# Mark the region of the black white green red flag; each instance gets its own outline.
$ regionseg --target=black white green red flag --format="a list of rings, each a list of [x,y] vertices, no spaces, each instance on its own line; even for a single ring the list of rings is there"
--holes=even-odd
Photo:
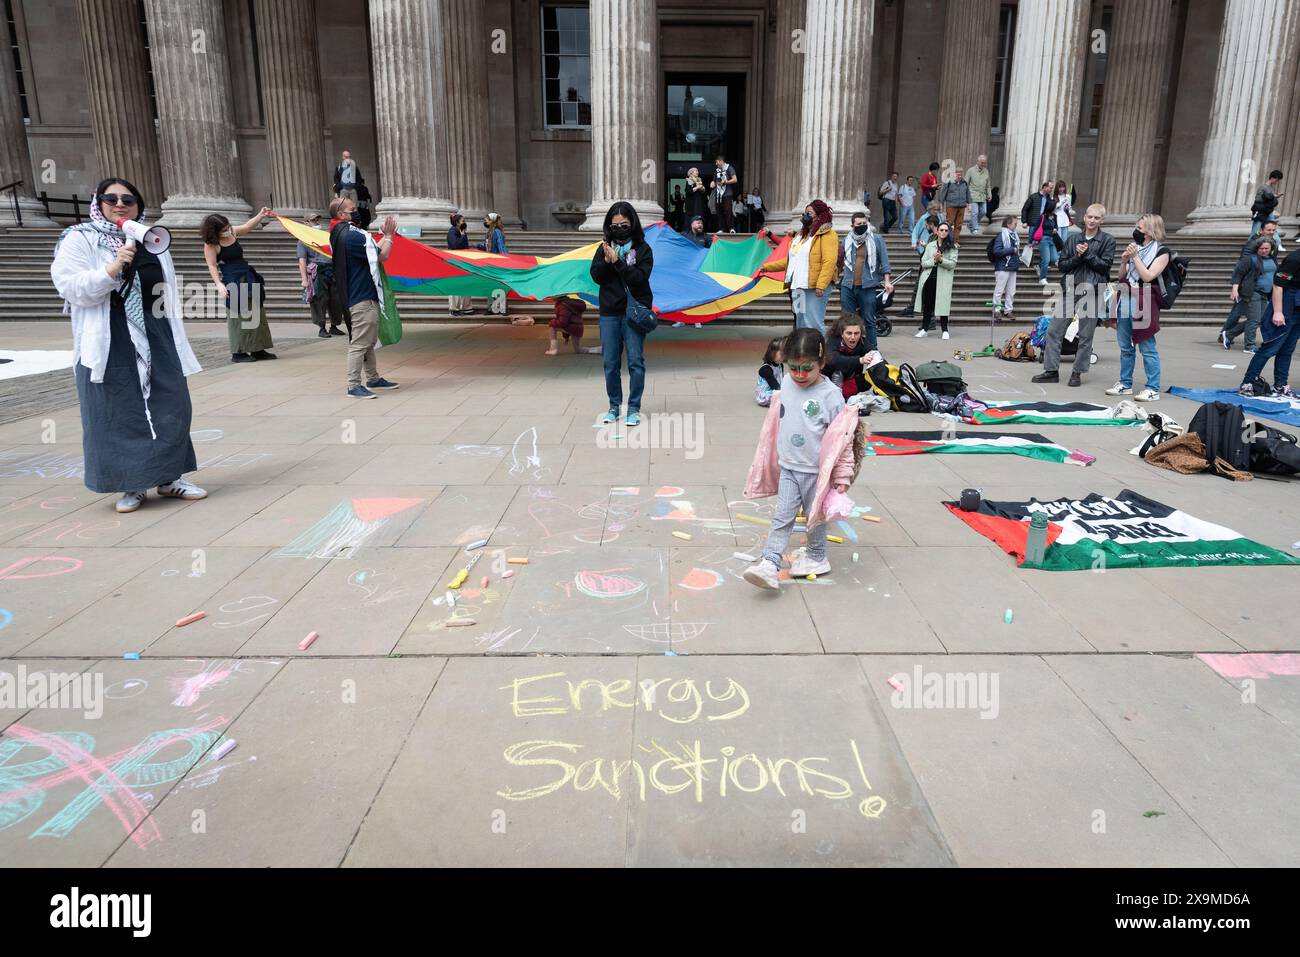
[[[1086,466],[1096,460],[1094,456],[1053,443],[1043,435],[1032,433],[1004,433],[985,431],[951,432],[919,432],[871,433],[866,435],[865,454],[887,456],[932,453],[967,454],[1014,454],[1045,461]]]
[[[1202,520],[1127,489],[1112,497],[1092,493],[1080,500],[982,501],[977,511],[963,511],[955,501],[943,503],[959,518],[1017,558],[1020,566],[1056,570],[1137,567],[1216,565],[1300,565],[1300,558],[1249,539],[1234,530]],[[1030,518],[1034,511],[1045,511],[1049,519],[1045,557],[1040,565],[1024,561]]]
[[[1119,426],[1138,426],[1146,421],[1145,413],[1130,401],[1122,401],[1113,407],[1083,402],[1030,401],[1026,402],[989,402],[987,409],[980,410],[962,420],[968,424],[985,425],[1029,424]]]

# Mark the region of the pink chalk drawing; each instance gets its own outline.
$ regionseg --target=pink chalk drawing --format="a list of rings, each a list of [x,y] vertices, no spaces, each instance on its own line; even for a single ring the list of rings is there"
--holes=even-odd
[[[221,685],[237,670],[237,662],[228,659],[203,662],[203,666],[197,673],[186,676],[173,676],[168,679],[171,687],[176,696],[171,703],[178,707],[191,707],[198,703],[200,697],[205,690]]]
[[[719,587],[723,582],[723,576],[712,569],[692,568],[682,580],[677,583],[680,587],[695,591],[706,591]]]
[[[1221,676],[1234,679],[1251,678],[1267,678],[1277,676],[1293,676],[1300,675],[1300,654],[1273,654],[1254,653],[1250,654],[1198,654],[1197,657]]]
[[[0,740],[0,831],[13,826],[40,810],[51,789],[70,781],[83,781],[85,788],[29,836],[65,838],[102,803],[116,817],[131,840],[142,849],[161,839],[161,833],[138,794],[151,794],[155,787],[177,780],[191,768],[221,735],[215,730],[227,724],[229,719],[218,717],[196,726],[153,733],[139,744],[103,758],[93,757],[95,738],[82,732],[44,732],[15,723],[6,728]],[[188,753],[165,761],[151,761],[154,756],[175,744],[188,745]],[[15,759],[28,749],[46,752],[42,758],[19,764]]]
[[[644,591],[648,585],[643,580],[619,574],[631,570],[627,567],[603,570],[584,570],[574,574],[574,585],[580,592],[588,597],[600,599],[616,599],[630,597]]]
[[[365,498],[338,503],[330,513],[274,554],[279,557],[322,558],[351,557],[354,552],[388,523],[391,517],[423,503],[424,498]]]
[[[684,491],[681,487],[669,486],[661,486],[654,493],[655,497],[664,498],[677,498],[683,495]]]
[[[0,570],[0,580],[25,580],[52,577],[74,572],[82,568],[85,563],[80,559],[58,556],[35,556],[21,559]],[[18,570],[31,567],[40,563],[64,563],[62,567],[57,567],[50,570],[35,573],[15,574]]]

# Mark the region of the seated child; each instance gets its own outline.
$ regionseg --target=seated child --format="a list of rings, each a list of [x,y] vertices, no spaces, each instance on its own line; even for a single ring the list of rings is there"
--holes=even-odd
[[[598,354],[601,350],[597,347],[582,348],[581,341],[584,331],[583,315],[587,305],[582,299],[570,297],[560,297],[555,302],[555,314],[550,323],[550,338],[549,349],[544,353],[550,357],[558,354],[558,335],[563,335],[566,341],[571,342],[573,353]]]
[[[764,356],[763,364],[758,371],[758,381],[755,387],[755,399],[759,406],[766,407],[770,405],[772,394],[780,389],[780,384],[784,376],[784,370],[782,349],[785,341],[785,337],[776,337],[770,341]]]

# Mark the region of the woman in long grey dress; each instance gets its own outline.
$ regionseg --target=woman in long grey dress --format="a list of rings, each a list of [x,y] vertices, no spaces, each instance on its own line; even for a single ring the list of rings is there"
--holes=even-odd
[[[94,492],[122,492],[116,511],[133,512],[145,502],[148,487],[154,486],[160,496],[191,500],[205,498],[207,493],[182,477],[197,468],[190,432],[192,407],[185,377],[201,370],[184,331],[174,266],[168,252],[155,255],[127,239],[116,223],[122,219],[141,220],[146,203],[138,190],[126,180],[114,177],[101,181],[90,203],[90,222],[65,229],[56,247],[51,275],[73,324],[75,374],[82,420],[85,485]]]
[[[277,359],[276,355],[268,351],[273,343],[265,311],[265,283],[260,275],[245,258],[238,237],[248,234],[273,212],[264,206],[257,214],[239,226],[233,226],[225,216],[214,214],[205,217],[200,227],[200,235],[204,243],[205,260],[214,283],[225,301],[232,361],[240,362]]]

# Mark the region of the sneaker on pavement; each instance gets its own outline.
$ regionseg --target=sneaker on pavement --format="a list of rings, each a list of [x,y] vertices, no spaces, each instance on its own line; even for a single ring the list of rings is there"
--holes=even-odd
[[[1105,391],[1105,394],[1115,396],[1122,396],[1133,395],[1133,391],[1131,387],[1124,386],[1122,383],[1117,382],[1115,385]]]
[[[1274,386],[1274,394],[1277,395],[1289,398],[1297,398],[1297,393],[1288,385]]]
[[[360,386],[348,389],[347,393],[350,397],[364,399],[373,399],[378,397],[376,393],[371,391],[367,388]]]
[[[1245,397],[1254,397],[1255,393],[1252,384],[1246,383],[1241,385],[1237,391],[1238,394]]]
[[[183,478],[179,478],[173,481],[157,487],[156,491],[159,496],[166,497],[180,498],[186,500],[200,500],[206,498],[208,494],[204,489],[194,485]]]
[[[133,512],[141,507],[144,503],[146,499],[146,491],[133,491],[124,493],[116,504],[115,508],[118,513],[128,513]]]
[[[947,331],[943,331],[941,337],[942,340],[950,340],[950,333]]]
[[[637,411],[630,411],[627,415],[625,422],[628,427],[634,427],[639,426],[641,422],[639,412]]]
[[[809,558],[805,552],[796,558],[792,566],[791,573],[792,577],[806,577],[810,575],[828,574],[832,569],[828,559],[814,560]]]
[[[1161,397],[1159,392],[1150,388],[1146,388],[1135,396],[1136,400],[1140,402],[1150,402],[1159,401]]]
[[[926,337],[929,333],[923,329],[917,332],[914,337],[917,338],[922,338]]]
[[[619,417],[619,410],[616,408],[611,408],[600,420],[602,424],[610,424],[616,422]]]
[[[1243,349],[1243,354],[1251,355],[1255,355],[1255,349],[1247,347]]]
[[[1046,371],[1031,377],[1031,382],[1038,383],[1055,383],[1059,382],[1059,373],[1056,371]]]
[[[1078,387],[1082,385],[1081,376],[1077,373],[1072,373],[1068,381],[1068,386],[1073,387]]]
[[[392,382],[382,377],[381,377],[366,382],[366,387],[370,389],[395,389],[400,386],[396,383]]]
[[[1231,339],[1226,330],[1221,330],[1218,337],[1219,342],[1225,350],[1231,350]]]
[[[770,559],[763,559],[746,569],[743,575],[744,580],[758,587],[774,590],[779,590],[779,569]]]

